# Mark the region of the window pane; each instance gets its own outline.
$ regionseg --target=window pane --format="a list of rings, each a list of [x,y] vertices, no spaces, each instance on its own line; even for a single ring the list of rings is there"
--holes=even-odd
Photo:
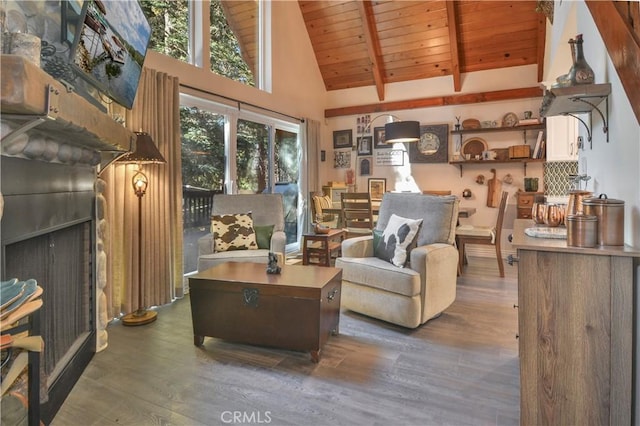
[[[236,157],[238,191],[241,193],[254,193],[271,192],[268,180],[269,150],[269,127],[265,125],[245,120],[239,119],[237,133],[237,159]]]
[[[299,168],[298,157],[298,153],[297,134],[279,129],[275,130],[275,138],[274,151],[275,157],[274,174],[276,182],[275,192],[279,192],[283,194],[283,198],[285,217],[285,232],[287,236],[287,244],[297,242],[298,211],[297,207],[298,201],[298,172]]]
[[[258,57],[258,1],[226,1],[212,0],[210,10],[210,54],[211,70],[218,74],[254,87],[257,73]]]
[[[197,270],[198,247],[197,240],[209,232],[211,211],[214,193],[223,193],[223,186],[225,179],[224,116],[216,114],[196,108],[181,106],[180,110],[181,120],[183,197],[183,221],[184,233],[183,258],[185,274]]]
[[[189,38],[188,33],[189,11],[188,0],[142,0],[141,5],[148,19],[152,29],[152,35],[149,48],[174,58],[184,61],[188,61],[188,52]]]

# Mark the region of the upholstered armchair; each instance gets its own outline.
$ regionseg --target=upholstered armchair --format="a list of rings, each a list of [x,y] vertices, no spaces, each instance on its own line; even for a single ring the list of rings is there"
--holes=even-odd
[[[440,314],[455,301],[458,254],[455,244],[455,230],[457,221],[459,201],[456,196],[437,196],[409,193],[385,193],[380,206],[378,221],[373,235],[344,240],[342,244],[342,256],[337,258],[335,266],[343,269],[341,303],[343,308],[405,327],[415,328]],[[387,225],[396,224],[399,218],[410,219],[413,224],[421,222],[415,231],[416,235],[409,247],[416,246],[407,252],[407,260],[394,258],[395,265],[380,255],[379,250],[374,254],[374,240],[378,247],[388,233]],[[389,241],[401,242],[407,233],[400,228]]]
[[[243,214],[250,212],[256,234],[257,249],[234,250],[220,251],[216,249],[212,232],[198,240],[199,255],[198,260],[198,271],[202,271],[223,262],[234,261],[268,263],[268,255],[269,251],[279,254],[280,259],[284,259],[286,240],[284,229],[284,207],[282,194],[241,194],[235,195],[219,194],[214,196],[213,203],[212,216],[220,215]]]

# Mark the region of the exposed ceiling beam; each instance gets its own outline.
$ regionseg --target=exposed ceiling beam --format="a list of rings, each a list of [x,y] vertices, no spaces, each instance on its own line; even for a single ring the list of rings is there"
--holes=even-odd
[[[454,91],[460,93],[461,89],[460,61],[458,47],[458,27],[455,9],[455,1],[447,1],[446,4],[448,23],[449,33],[449,39],[451,56],[452,70],[452,74],[454,85]]]
[[[631,27],[616,7],[612,1],[604,2],[587,0],[586,4],[601,35],[608,53],[615,68],[631,105],[637,120],[640,124],[640,86],[638,82],[640,75],[640,47]]]
[[[537,64],[537,81],[540,82],[544,79],[544,65],[546,34],[546,25],[547,17],[542,13],[538,13],[537,38],[537,56],[536,60]]]
[[[477,93],[435,97],[391,102],[356,106],[329,109],[325,110],[325,118],[371,113],[375,113],[422,108],[487,102],[520,99],[542,97],[543,93],[541,87],[529,87],[523,88]]]
[[[358,1],[357,3],[359,12],[361,16],[364,35],[366,45],[371,64],[372,72],[379,100],[384,100],[384,83],[383,79],[382,64],[380,60],[381,54],[380,45],[373,15],[373,10],[371,2],[367,0],[368,1]]]

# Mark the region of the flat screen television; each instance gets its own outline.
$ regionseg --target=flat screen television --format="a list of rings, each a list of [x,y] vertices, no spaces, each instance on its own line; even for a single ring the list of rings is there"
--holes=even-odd
[[[138,0],[68,0],[62,9],[62,42],[70,46],[68,60],[77,75],[117,103],[129,109],[133,106],[145,57],[151,34],[151,28]]]

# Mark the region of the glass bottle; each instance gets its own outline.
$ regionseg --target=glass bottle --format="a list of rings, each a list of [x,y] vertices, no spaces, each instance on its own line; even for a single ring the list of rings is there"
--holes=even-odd
[[[575,41],[576,49],[576,58],[573,71],[571,78],[572,84],[590,84],[594,83],[595,78],[594,73],[592,69],[587,62],[584,57],[583,48],[583,38],[582,34],[578,34]]]

